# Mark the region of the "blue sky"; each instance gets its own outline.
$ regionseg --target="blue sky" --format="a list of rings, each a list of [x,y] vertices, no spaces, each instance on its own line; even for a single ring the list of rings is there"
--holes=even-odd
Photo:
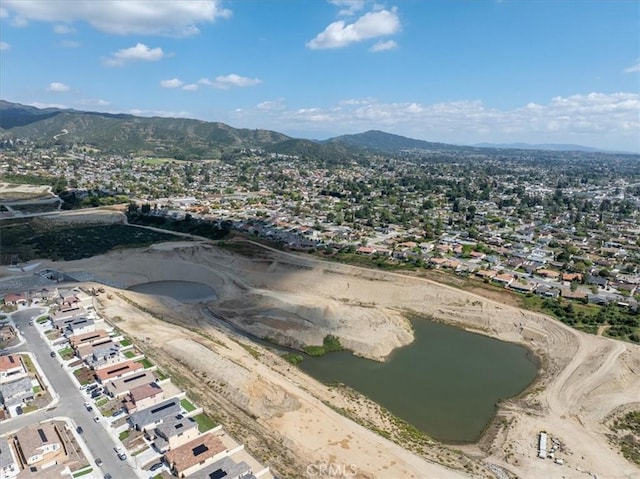
[[[640,2],[611,0],[541,1],[513,0],[403,0],[388,2],[360,0],[113,1],[109,0],[1,0],[0,5],[0,95],[2,99],[38,106],[53,105],[79,109],[165,116],[179,116],[224,122],[236,127],[273,129],[295,136],[322,139],[336,135],[377,129],[425,140],[464,144],[487,142],[574,143],[610,149],[640,152]]]

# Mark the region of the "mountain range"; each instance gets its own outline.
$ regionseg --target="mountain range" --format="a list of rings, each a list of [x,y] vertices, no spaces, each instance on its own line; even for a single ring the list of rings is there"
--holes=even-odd
[[[599,151],[576,145],[530,145],[518,143],[507,145],[484,144],[469,146],[463,146],[419,140],[374,130],[358,134],[344,135],[322,141],[294,138],[278,132],[259,129],[237,129],[223,123],[181,118],[149,117],[54,108],[40,108],[0,100],[0,140],[17,139],[28,139],[44,145],[57,143],[89,145],[106,152],[125,154],[137,154],[185,159],[217,158],[226,152],[240,148],[259,148],[271,152],[320,159],[354,159],[369,153],[427,152],[494,153],[500,149],[523,149],[589,151]]]

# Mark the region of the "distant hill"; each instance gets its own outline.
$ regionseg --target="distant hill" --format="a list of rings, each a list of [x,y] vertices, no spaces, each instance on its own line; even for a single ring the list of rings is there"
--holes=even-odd
[[[338,136],[324,141],[325,144],[340,144],[354,148],[363,148],[371,151],[375,151],[387,153],[394,153],[405,150],[455,151],[476,150],[472,147],[458,146],[442,143],[431,142],[409,138],[376,130],[371,130],[363,133]]]
[[[0,100],[0,140],[13,139],[29,139],[41,145],[66,144],[87,145],[108,153],[131,154],[143,154],[180,159],[195,159],[220,158],[224,154],[240,148],[259,148],[270,152],[322,161],[332,165],[362,160],[370,153],[393,154],[406,151],[420,155],[425,152],[445,153],[454,158],[459,154],[463,156],[517,154],[516,149],[570,151],[589,153],[603,151],[576,145],[531,145],[524,143],[495,145],[486,143],[472,146],[463,146],[419,140],[375,130],[340,136],[321,141],[294,138],[278,132],[259,129],[237,129],[223,123],[181,118],[141,117],[128,114],[117,114],[79,111],[70,109],[48,108],[42,109]],[[506,148],[514,151],[506,154]]]
[[[38,109],[33,107],[1,101],[0,106],[0,139],[16,138],[29,139],[40,142],[63,143],[72,144],[76,143],[89,145],[104,151],[123,153],[144,153],[179,158],[203,158],[218,157],[225,149],[241,147],[263,147],[289,140],[288,136],[274,131],[264,130],[237,129],[222,123],[180,118],[140,117],[124,114],[114,114],[55,109]],[[68,132],[63,135],[58,135],[64,131]]]
[[[332,163],[356,158],[362,155],[362,149],[355,148],[338,143],[326,143],[303,139],[289,139],[282,142],[265,147],[265,150],[270,152],[295,156],[302,158],[311,158]]]
[[[471,146],[482,148],[511,149],[537,150],[552,151],[568,151],[591,152],[604,152],[604,150],[573,144],[539,144],[517,143],[502,144],[484,143],[479,143]]]

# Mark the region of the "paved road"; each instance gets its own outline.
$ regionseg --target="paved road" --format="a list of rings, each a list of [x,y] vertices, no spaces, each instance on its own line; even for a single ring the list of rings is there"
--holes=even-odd
[[[25,351],[32,353],[38,362],[40,367],[59,397],[54,409],[40,411],[8,420],[2,424],[2,432],[5,434],[25,426],[56,417],[70,417],[74,424],[83,428],[83,439],[94,458],[101,458],[104,464],[100,469],[95,465],[95,461],[91,458],[92,466],[97,471],[108,472],[115,478],[129,478],[138,476],[128,461],[120,461],[113,450],[115,443],[104,428],[105,418],[100,425],[93,420],[94,414],[87,411],[84,405],[85,400],[76,383],[70,377],[65,369],[60,366],[60,356],[50,357],[50,347],[41,336],[35,325],[29,325],[29,320],[34,319],[44,312],[39,308],[31,308],[13,313],[12,319],[21,332],[27,342],[8,350]]]

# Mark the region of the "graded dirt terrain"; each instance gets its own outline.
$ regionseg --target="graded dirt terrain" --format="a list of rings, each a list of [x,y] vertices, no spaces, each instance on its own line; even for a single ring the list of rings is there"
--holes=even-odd
[[[192,388],[194,396],[219,418],[261,460],[272,464],[283,477],[318,477],[317,470],[308,465],[326,463],[352,467],[360,478],[411,478],[496,477],[486,464],[498,465],[513,478],[640,478],[640,469],[629,462],[607,441],[604,422],[615,409],[640,404],[640,347],[575,331],[552,319],[421,279],[314,260],[245,244],[240,247],[249,257],[200,242],[164,243],[144,249],[121,251],[80,261],[42,265],[66,271],[90,271],[99,278],[127,286],[144,282],[175,279],[208,283],[219,297],[205,307],[111,289],[99,297],[97,307],[186,385]],[[249,332],[297,346],[320,343],[326,334],[338,335],[344,345],[364,356],[380,360],[413,337],[403,311],[421,312],[439,320],[501,339],[526,344],[541,360],[540,377],[527,393],[501,405],[498,417],[478,444],[449,448],[433,443],[419,449],[408,443],[402,445],[422,454],[423,458],[360,426],[331,408],[346,410],[349,416],[385,431],[389,423],[372,404],[351,393],[321,385],[264,349],[219,330],[215,317],[220,317]],[[537,458],[537,434],[544,430],[563,445],[563,466]],[[342,469],[341,477],[347,477],[352,469]]]

